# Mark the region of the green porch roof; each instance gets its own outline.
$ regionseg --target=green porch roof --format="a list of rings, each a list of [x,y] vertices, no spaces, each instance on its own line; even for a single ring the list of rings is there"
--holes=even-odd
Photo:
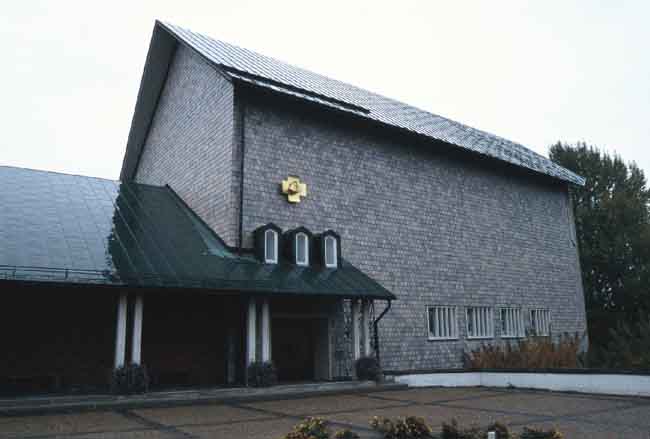
[[[73,283],[158,288],[193,288],[224,292],[268,293],[394,299],[393,294],[344,259],[339,269],[327,269],[323,267],[300,267],[290,264],[269,265],[260,263],[249,254],[239,255],[227,247],[169,188],[17,168],[0,166],[0,279],[21,281]]]

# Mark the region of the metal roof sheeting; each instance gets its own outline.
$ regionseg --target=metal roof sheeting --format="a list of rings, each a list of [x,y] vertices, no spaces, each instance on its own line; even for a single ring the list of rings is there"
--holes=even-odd
[[[157,23],[179,40],[196,50],[205,58],[235,78],[277,91],[284,86],[283,92],[297,95],[302,98],[333,107],[387,125],[403,129],[457,146],[461,148],[578,185],[585,184],[583,178],[519,144],[454,121],[330,78],[317,74],[224,42],[210,38],[172,24]]]
[[[231,251],[169,188],[17,168],[0,166],[0,243],[0,280],[14,280],[166,288],[196,288],[232,292],[268,293],[354,297],[395,298],[390,292],[345,260],[337,270],[326,269],[320,266],[300,267],[287,263],[275,265],[262,264],[249,255],[241,256]]]

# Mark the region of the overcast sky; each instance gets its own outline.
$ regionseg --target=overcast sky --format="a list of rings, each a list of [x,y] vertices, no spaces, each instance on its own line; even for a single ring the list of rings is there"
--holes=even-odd
[[[558,140],[573,142],[582,140],[621,155],[627,161],[634,161],[650,174],[650,1],[475,1],[325,1],[195,1],[182,0],[75,2],[22,0],[5,4],[0,15],[0,116],[1,124],[0,164],[118,179],[142,71],[155,18],[162,19],[379,93],[518,142],[547,156],[548,146]]]

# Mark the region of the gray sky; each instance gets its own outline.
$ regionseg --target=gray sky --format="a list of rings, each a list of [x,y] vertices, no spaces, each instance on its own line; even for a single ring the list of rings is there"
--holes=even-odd
[[[3,122],[0,144],[0,164],[20,166],[117,179],[154,21],[159,18],[359,86],[519,142],[545,155],[549,145],[558,140],[573,142],[582,140],[621,155],[627,161],[635,161],[650,175],[650,1],[611,1],[473,1],[329,1],[325,2],[243,1],[115,1],[89,2],[23,0],[5,5],[0,16],[0,118]]]

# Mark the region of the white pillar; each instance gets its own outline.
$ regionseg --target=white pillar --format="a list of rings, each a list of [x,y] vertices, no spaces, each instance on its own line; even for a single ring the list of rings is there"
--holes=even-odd
[[[141,361],[141,348],[142,334],[143,312],[143,294],[137,294],[135,299],[134,310],[132,333],[131,358],[132,364],[140,365]]]
[[[125,362],[126,338],[127,301],[127,294],[123,291],[119,296],[117,310],[116,334],[115,347],[114,367],[117,368],[124,366]]]
[[[261,328],[262,346],[262,361],[266,362],[271,361],[271,344],[270,309],[269,300],[265,298],[262,303]]]
[[[361,330],[361,334],[364,341],[363,352],[364,356],[371,356],[370,341],[371,336],[370,331],[370,307],[373,301],[369,300],[364,300],[363,302],[361,322],[362,327]]]
[[[353,359],[356,360],[361,357],[360,341],[359,320],[361,308],[361,302],[358,300],[352,300],[352,332],[353,354]]]
[[[249,301],[247,315],[247,335],[246,352],[247,366],[256,360],[256,301],[254,298],[250,298]]]

